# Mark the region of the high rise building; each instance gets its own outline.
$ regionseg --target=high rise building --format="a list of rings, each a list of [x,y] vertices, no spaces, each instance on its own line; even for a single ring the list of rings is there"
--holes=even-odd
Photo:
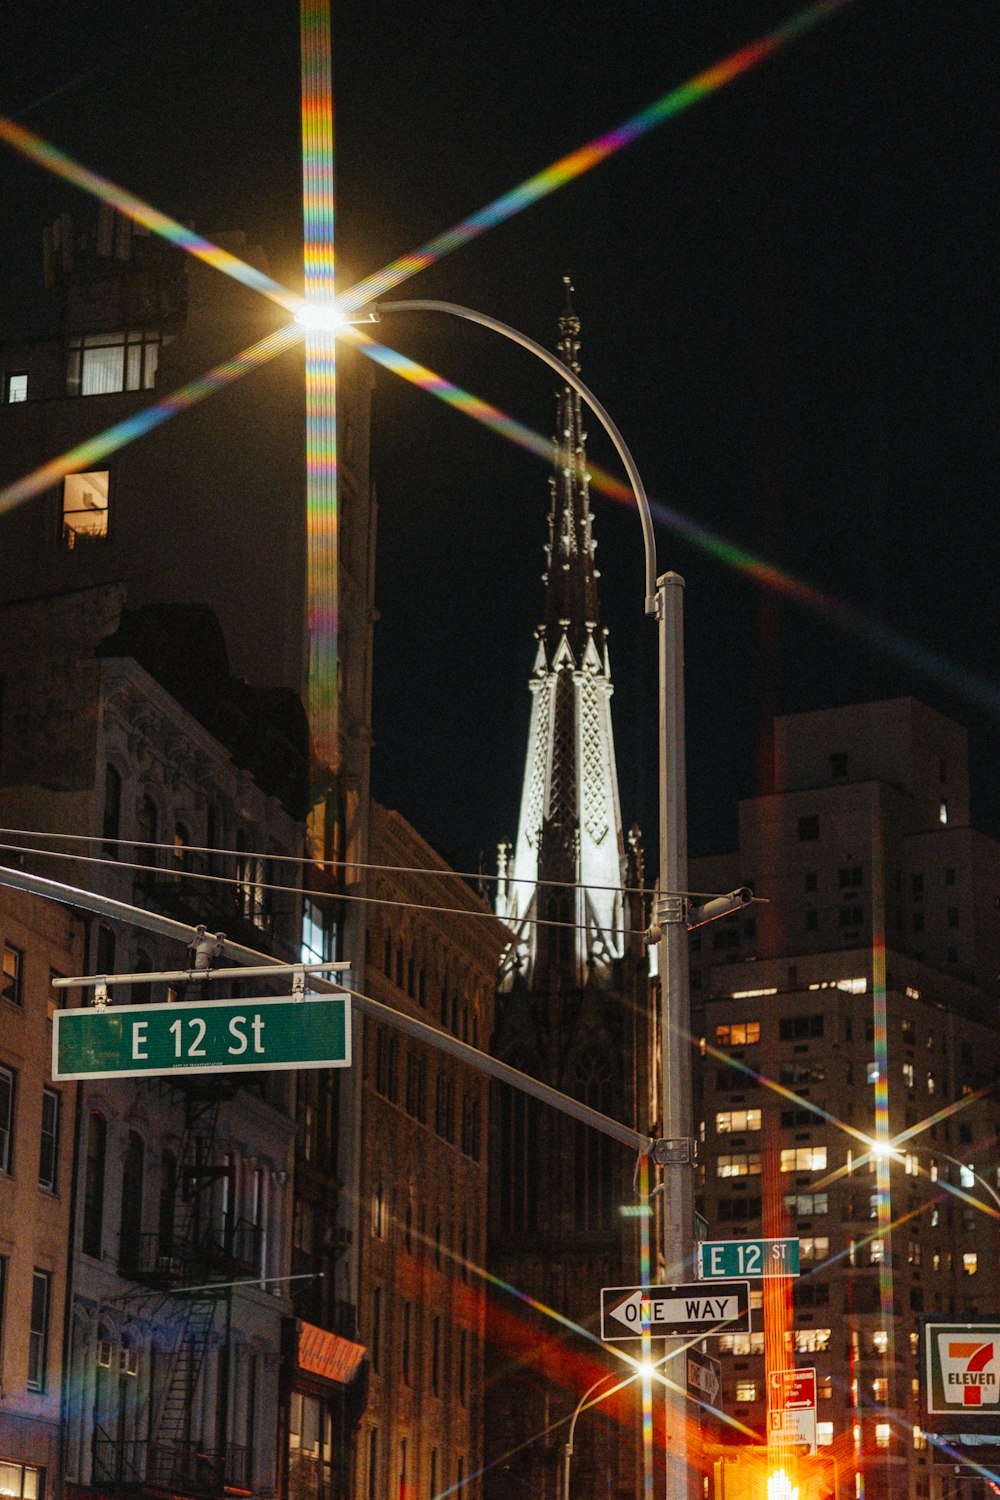
[[[496,910],[515,933],[501,971],[492,1051],[505,1061],[639,1130],[647,1130],[649,1059],[645,961],[636,888],[641,868],[637,843],[623,836],[610,709],[612,686],[606,636],[600,617],[581,399],[568,383],[558,394],[543,614],[530,681],[532,708],[517,842],[501,848]],[[495,1090],[491,1109],[489,1271],[510,1289],[491,1293],[487,1493],[556,1496],[566,1423],[586,1388],[610,1368],[597,1338],[601,1286],[630,1284],[639,1264],[634,1221],[621,1213],[633,1200],[633,1161],[607,1138],[554,1114],[532,1099],[503,1085]],[[574,1494],[622,1497],[634,1493],[640,1411],[634,1387],[588,1413],[577,1429],[573,1474]],[[568,291],[557,351],[568,368],[578,371],[579,325]]]
[[[339,362],[339,758],[318,819],[313,816],[309,730],[303,703],[308,671],[303,366],[300,346],[230,382],[226,363],[288,319],[269,303],[101,207],[92,221],[61,219],[45,245],[55,322],[32,341],[0,341],[0,484],[12,481],[109,428],[143,435],[80,462],[72,474],[1,518],[0,795],[4,825],[58,834],[80,858],[43,870],[229,935],[285,959],[365,958],[362,907],[340,897],[361,892],[367,822],[374,516],[368,469],[370,374],[349,350]],[[199,1497],[234,1486],[267,1496],[285,1483],[294,1447],[297,1478],[306,1475],[301,1427],[319,1427],[326,1470],[343,1479],[358,1398],[356,1180],[361,1099],[350,1076],[322,1094],[288,1076],[235,1092],[127,1084],[84,1090],[89,1128],[81,1131],[72,1356],[81,1386],[67,1434],[67,1474],[80,1486],[165,1485]],[[91,922],[85,968],[174,968],[183,956],[127,924]],[[160,1319],[181,1284],[254,1279],[264,1287],[191,1303],[189,1316]],[[301,1196],[293,1138],[319,1113],[324,1121]],[[299,1229],[318,1196],[331,1230],[306,1246]],[[143,412],[175,393],[180,415],[147,430]],[[264,265],[262,250],[239,233],[217,237],[234,254]],[[332,855],[351,857],[354,891],[329,876]],[[305,1280],[287,1282],[294,1227]],[[212,370],[212,396],[189,405],[191,391]],[[302,875],[307,815],[312,860]]]
[[[712,1340],[723,1354],[722,1407],[765,1440],[766,1378],[776,1359],[818,1371],[818,1456],[799,1465],[803,1482],[820,1470],[846,1492],[896,1499],[951,1494],[952,1466],[935,1457],[920,1426],[918,1345],[921,1314],[969,1315],[995,1311],[1000,1291],[994,1196],[998,1185],[1000,1042],[996,1030],[1000,844],[970,826],[966,735],[959,726],[917,701],[903,698],[790,716],[776,721],[773,790],[741,803],[739,853],[690,863],[693,888],[748,884],[766,901],[691,935],[695,1034],[700,1035],[701,1205],[712,1238],[797,1237],[802,1265],[787,1302],[766,1296],[753,1331]],[[964,1476],[961,1494],[987,1494],[982,1481]]]

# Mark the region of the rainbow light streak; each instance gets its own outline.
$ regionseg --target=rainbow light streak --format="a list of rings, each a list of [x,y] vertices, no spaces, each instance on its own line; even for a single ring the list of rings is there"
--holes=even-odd
[[[865,642],[1000,715],[1000,689],[995,682],[969,671],[879,621],[807,583],[663,503],[653,500],[650,504],[653,519],[703,552],[774,592],[786,595]],[[379,364],[548,463],[552,463],[552,441],[499,409],[404,355],[373,340],[355,326],[347,326],[341,334]],[[592,489],[620,503],[634,505],[632,487],[598,465],[589,463],[587,472]]]
[[[338,550],[335,333],[308,327],[305,338],[306,458],[308,677],[308,707],[316,770],[336,769],[339,759],[337,729],[338,637]],[[331,304],[334,298],[335,223],[334,133],[329,0],[300,0],[304,257],[305,303]]]
[[[294,323],[276,331],[158,401],[89,439],[0,491],[0,515],[50,488],[70,473],[79,472],[227,385],[273,358],[300,341],[303,331]]]
[[[579,177],[666,120],[676,116],[772,56],[780,48],[844,6],[850,0],[818,0],[797,15],[677,87],[617,127],[573,151],[422,246],[357,284],[343,297],[343,306],[350,310],[383,296],[386,292],[489,229],[505,221],[543,197]]]
[[[891,1163],[887,1148],[890,1143],[889,1124],[886,929],[884,891],[885,869],[881,833],[876,809],[872,817],[872,997],[874,1032],[874,1060],[876,1065],[875,1098],[875,1140],[879,1151],[876,1158],[877,1222],[883,1242],[883,1253],[878,1272],[881,1325],[886,1334],[886,1345],[882,1352],[882,1374],[886,1381],[886,1389],[891,1393],[895,1354],[891,1181]]]
[[[291,311],[300,305],[301,300],[267,275],[236,257],[102,176],[84,167],[60,149],[8,117],[0,114],[0,140],[30,160],[81,189],[103,200],[128,219],[161,236],[185,251]]]

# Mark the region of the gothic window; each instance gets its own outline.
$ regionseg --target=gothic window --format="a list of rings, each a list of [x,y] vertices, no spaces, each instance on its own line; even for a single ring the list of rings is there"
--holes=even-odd
[[[538,1163],[543,1157],[541,1108],[536,1100],[518,1090],[502,1084],[497,1092],[499,1121],[497,1136],[499,1161],[497,1208],[500,1229],[507,1232],[530,1231],[538,1227],[538,1194],[541,1189],[538,1179]],[[523,1068],[523,1060],[510,1058],[511,1066]]]
[[[120,830],[122,779],[116,767],[109,762],[105,768],[105,782],[102,831],[104,839],[103,853],[110,858],[117,858],[118,854],[117,840]]]
[[[102,1254],[102,1240],[104,1205],[104,1188],[107,1142],[107,1124],[104,1116],[98,1111],[92,1111],[89,1120],[85,1165],[82,1239],[82,1247],[85,1254],[98,1257]]]
[[[598,1230],[610,1226],[611,1193],[613,1178],[610,1137],[574,1121],[572,1129],[576,1137],[574,1157],[574,1220],[578,1230]],[[594,1050],[582,1057],[578,1063],[571,1091],[577,1099],[604,1114],[610,1113],[611,1091],[611,1069],[606,1057]]]
[[[144,1167],[144,1142],[137,1132],[129,1131],[128,1142],[123,1170],[120,1223],[119,1254],[119,1267],[124,1274],[134,1270],[138,1267],[141,1241]]]

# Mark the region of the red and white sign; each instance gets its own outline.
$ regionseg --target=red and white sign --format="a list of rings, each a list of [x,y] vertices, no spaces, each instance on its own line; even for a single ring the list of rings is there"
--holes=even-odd
[[[815,1368],[786,1370],[773,1372],[768,1376],[768,1432],[784,1441],[807,1446],[811,1454],[816,1452],[816,1409],[817,1389]]]

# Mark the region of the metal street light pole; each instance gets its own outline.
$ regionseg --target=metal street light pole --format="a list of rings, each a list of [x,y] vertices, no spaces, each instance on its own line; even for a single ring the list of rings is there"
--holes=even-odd
[[[606,409],[580,378],[549,350],[510,326],[466,306],[437,300],[412,299],[377,304],[370,310],[375,318],[401,312],[442,312],[498,332],[544,362],[577,391],[601,423],[617,450],[635,495],[643,536],[645,563],[645,612],[658,622],[659,863],[659,925],[662,930],[660,1020],[661,1068],[661,1130],[671,1145],[664,1166],[662,1245],[667,1279],[683,1280],[694,1241],[690,1029],[685,898],[678,893],[687,889],[686,799],[682,614],[684,580],[674,572],[656,577],[655,540],[649,501],[633,457]],[[685,1399],[681,1390],[665,1386],[669,1451],[665,1500],[689,1500]],[[684,1341],[670,1340],[678,1349]]]

